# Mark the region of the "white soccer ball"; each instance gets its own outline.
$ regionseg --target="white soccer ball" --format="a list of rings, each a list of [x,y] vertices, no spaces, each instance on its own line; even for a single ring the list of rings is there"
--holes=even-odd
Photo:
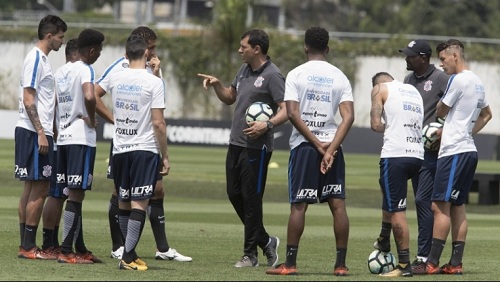
[[[432,143],[435,139],[436,135],[432,135],[439,129],[442,128],[442,124],[438,122],[432,122],[422,128],[422,143],[426,149],[432,150],[431,149],[431,145]]]
[[[255,102],[248,107],[246,111],[245,117],[247,124],[254,121],[268,121],[273,115],[274,114],[272,109],[268,104],[261,102]]]
[[[386,273],[391,271],[395,268],[396,264],[396,260],[394,256],[391,252],[382,252],[379,250],[375,250],[369,255],[368,260],[368,267],[369,271],[373,274],[377,274]]]

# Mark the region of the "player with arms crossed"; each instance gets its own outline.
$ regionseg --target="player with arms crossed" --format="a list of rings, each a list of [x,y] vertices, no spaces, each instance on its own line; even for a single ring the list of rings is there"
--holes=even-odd
[[[376,73],[372,80],[370,120],[372,130],[383,134],[383,144],[380,157],[380,176],[379,181],[383,196],[382,207],[382,222],[391,223],[398,255],[398,264],[394,270],[380,275],[387,277],[413,277],[410,261],[409,232],[406,216],[407,182],[417,174],[422,164],[424,157],[424,150],[421,143],[423,115],[423,101],[421,95],[414,86],[397,81],[387,72]],[[382,238],[387,237],[391,234],[381,233]]]
[[[119,269],[130,270],[148,270],[147,264],[138,257],[135,250],[140,238],[144,226],[148,204],[154,193],[154,189],[158,174],[164,176],[168,174],[170,167],[167,149],[166,126],[164,115],[165,102],[164,83],[161,79],[148,72],[145,68],[148,54],[146,41],[141,37],[133,35],[127,40],[126,49],[126,55],[129,61],[129,68],[111,74],[103,86],[110,91],[113,102],[114,127],[112,168],[115,187],[119,200],[119,221],[121,230],[125,239],[123,256],[119,264]]]
[[[54,83],[54,78],[48,58],[49,51],[58,51],[62,44],[67,25],[61,18],[53,15],[47,15],[38,24],[38,40],[35,46],[26,56],[23,65],[19,97],[19,110],[20,118],[16,125],[15,132],[15,177],[24,182],[24,188],[20,198],[18,211],[21,243],[18,254],[18,258],[35,259],[47,259],[54,260],[58,257],[51,252],[39,249],[36,244],[36,235],[46,197],[49,190],[51,177],[54,172],[53,148],[55,100]]]
[[[169,246],[165,229],[164,192],[162,177],[159,175],[154,191],[153,197],[151,197],[148,207],[148,214],[156,245],[156,249],[155,258],[159,260],[172,260],[182,262],[188,262],[193,261],[191,257],[182,255],[175,249]],[[107,109],[102,100],[102,98],[109,89],[103,88],[107,83],[108,76],[115,72],[121,71],[129,67],[129,60],[124,56],[119,58],[107,68],[101,78],[98,79],[95,85],[95,89],[97,113],[108,122],[113,124],[113,113]],[[118,220],[118,200],[115,189],[113,189],[108,210],[108,215],[112,244],[111,257],[121,259],[123,251],[124,241],[120,230],[120,226]],[[156,47],[157,35],[153,30],[145,26],[140,26],[133,30],[130,34],[139,36],[145,40],[147,44],[148,55],[146,65],[147,71],[162,79],[159,57],[156,54]],[[113,144],[111,144],[108,171],[108,178],[113,179],[113,173],[111,168]]]
[[[56,119],[59,132],[57,140],[57,185],[62,189],[67,187],[69,191],[68,197],[63,215],[64,220],[61,250],[57,260],[61,263],[86,264],[102,261],[87,250],[83,239],[82,206],[86,191],[91,191],[96,150],[96,122],[94,86],[95,73],[92,65],[100,56],[103,46],[104,36],[101,32],[91,29],[84,29],[79,35],[77,41],[79,60],[73,63],[68,63],[61,67],[56,74],[57,115]]]
[[[464,46],[459,40],[451,39],[439,44],[436,48],[443,70],[451,76],[444,97],[438,102],[436,113],[438,118],[446,118],[442,129],[440,146],[433,192],[432,197],[434,216],[433,236],[431,248],[427,262],[426,269],[426,274],[463,274],[462,261],[468,226],[465,208],[465,202],[472,184],[478,160],[476,147],[472,136],[479,132],[493,116],[485,96],[485,86],[477,75],[468,69],[464,56]],[[451,227],[452,253],[450,261],[439,268],[440,258]]]
[[[349,222],[345,204],[345,163],[341,145],[348,133],[354,121],[354,112],[352,90],[348,79],[341,70],[327,62],[329,34],[323,27],[310,27],[305,34],[305,51],[308,61],[289,72],[286,79],[285,98],[288,116],[294,127],[289,141],[291,149],[288,172],[289,178],[289,200],[291,205],[287,233],[286,262],[266,271],[267,274],[288,275],[297,274],[296,261],[300,239],[305,227],[305,215],[309,204],[322,203],[327,202],[333,218],[333,226],[336,244],[336,261],[332,271],[335,276],[348,276],[348,270],[345,261],[346,257],[349,233]],[[339,125],[334,119],[338,110],[342,120]]]
[[[234,267],[258,267],[258,260],[257,245],[262,249],[267,259],[267,266],[274,266],[278,259],[277,249],[279,245],[279,239],[268,234],[263,224],[263,213],[262,204],[267,175],[268,166],[274,146],[274,126],[282,125],[287,119],[284,98],[284,79],[277,66],[273,64],[267,53],[269,46],[269,35],[262,30],[255,29],[246,32],[241,36],[239,52],[244,63],[238,71],[231,85],[227,87],[222,84],[219,79],[213,76],[204,74],[198,74],[203,80],[203,85],[205,89],[212,85],[219,100],[227,105],[236,104],[232,123],[229,144],[226,159],[226,186],[228,198],[244,226],[244,244],[243,255],[240,260],[235,263]],[[254,102],[263,102],[271,106],[276,115],[266,122],[253,122],[247,125],[245,118],[246,109]]]

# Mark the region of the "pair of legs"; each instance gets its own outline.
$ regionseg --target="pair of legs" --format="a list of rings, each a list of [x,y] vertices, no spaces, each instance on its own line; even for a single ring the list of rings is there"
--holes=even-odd
[[[267,232],[263,224],[263,211],[262,207],[267,175],[267,168],[273,152],[268,152],[265,147],[260,150],[229,145],[226,160],[226,177],[227,185],[226,189],[228,197],[233,207],[244,226],[244,237],[243,260],[246,256],[251,260],[252,264],[247,266],[254,266],[258,265],[258,257],[257,246],[266,251],[266,247],[271,242],[271,238]],[[238,261],[235,266],[239,267]],[[278,258],[271,258],[276,260]]]
[[[425,151],[423,164],[419,171],[419,173],[412,178],[412,183],[415,201],[418,227],[417,250],[417,258],[414,263],[415,264],[425,263],[429,254],[432,240],[434,216],[432,209],[432,202],[431,197],[434,184],[434,179],[436,172],[436,166],[438,151]]]
[[[60,198],[49,195],[46,199],[43,209],[42,219],[43,223],[43,242],[42,249],[46,251],[52,250],[57,252],[60,247],[59,238],[58,240],[59,228],[60,224],[65,200],[65,198]]]
[[[462,274],[462,261],[468,226],[466,215],[465,204],[466,198],[470,190],[477,165],[477,152],[467,152],[439,158],[437,164],[437,170],[434,188],[432,198],[433,204],[434,218],[433,235],[432,244],[427,264],[427,273],[432,274],[440,272],[458,274]],[[452,254],[449,263],[443,266],[439,271],[437,267],[450,230],[452,234]]]
[[[24,188],[19,202],[18,211],[20,227],[21,241],[20,247],[25,250],[29,250],[36,247],[36,235],[46,197],[47,197],[50,182],[47,180],[40,180],[36,181],[30,180],[26,180],[24,183]]]
[[[349,231],[349,221],[345,204],[345,199],[337,198],[330,198],[327,200],[333,219],[333,229],[335,238],[337,253],[335,268],[339,266],[345,266],[345,257],[346,253],[338,250],[347,250]],[[291,205],[287,231],[287,253],[285,265],[289,267],[296,266],[296,259],[299,243],[305,227],[305,215],[309,204],[304,202],[305,203],[292,203]]]

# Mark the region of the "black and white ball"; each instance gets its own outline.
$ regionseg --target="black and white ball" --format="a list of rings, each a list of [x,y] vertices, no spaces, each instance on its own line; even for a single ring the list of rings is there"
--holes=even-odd
[[[386,273],[391,271],[395,268],[396,264],[396,260],[394,256],[391,252],[382,252],[379,250],[375,250],[369,255],[368,260],[368,268],[371,274],[377,274]]]
[[[437,122],[432,122],[427,125],[424,126],[422,130],[422,143],[426,149],[427,149],[431,150],[431,146],[432,142],[436,139],[434,133],[443,126],[441,123]]]
[[[247,124],[251,122],[258,121],[263,121],[263,122],[267,121],[272,117],[274,113],[272,109],[268,104],[261,102],[255,102],[248,107],[246,111],[245,117]]]

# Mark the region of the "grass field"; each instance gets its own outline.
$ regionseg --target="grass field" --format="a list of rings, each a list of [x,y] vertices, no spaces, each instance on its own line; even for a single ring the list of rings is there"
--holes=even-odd
[[[226,148],[170,146],[171,172],[164,180],[167,193],[165,201],[167,233],[170,245],[183,254],[193,256],[193,262],[155,261],[155,242],[148,222],[137,249],[138,254],[147,262],[150,268],[147,272],[118,271],[118,261],[108,258],[111,246],[107,217],[107,210],[112,182],[106,178],[106,160],[109,148],[108,143],[98,143],[93,189],[86,197],[83,207],[83,218],[85,242],[89,249],[104,260],[104,264],[84,265],[66,265],[51,261],[30,261],[17,258],[19,234],[17,207],[22,185],[13,177],[14,140],[0,140],[0,258],[4,265],[0,273],[0,280],[229,280],[275,280],[279,281],[358,280],[388,280],[368,272],[365,261],[372,250],[372,244],[379,231],[381,194],[378,187],[378,155],[346,154],[347,207],[350,220],[350,236],[347,261],[351,276],[338,278],[331,275],[335,252],[331,217],[326,205],[313,205],[309,208],[306,219],[306,228],[301,241],[297,263],[300,276],[280,277],[265,275],[265,256],[259,256],[261,267],[237,269],[232,266],[242,255],[243,228],[225,195],[224,163]],[[499,251],[500,215],[499,206],[478,206],[476,195],[471,194],[468,210],[469,230],[464,258],[464,276],[413,276],[413,280],[431,281],[442,280],[499,280],[497,267],[500,257]],[[289,210],[286,175],[288,155],[287,151],[275,151],[272,160],[280,166],[269,171],[264,207],[264,222],[269,233],[277,236],[282,240],[279,249],[280,262],[284,261],[286,238],[286,227]],[[415,257],[417,228],[413,196],[409,192],[408,203],[408,213],[411,235],[411,257]],[[500,171],[500,163],[480,160],[478,171]],[[442,256],[442,264],[448,261],[451,250],[449,239]],[[40,224],[37,240],[40,245],[42,237]]]

